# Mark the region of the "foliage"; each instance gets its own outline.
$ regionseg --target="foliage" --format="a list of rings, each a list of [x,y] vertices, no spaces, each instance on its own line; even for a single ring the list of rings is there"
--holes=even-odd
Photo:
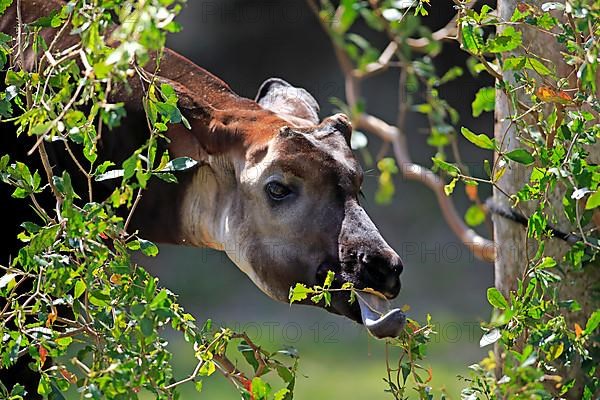
[[[6,89],[0,93],[0,115],[3,123],[14,122],[19,136],[33,136],[35,145],[30,152],[39,152],[44,171],[38,171],[5,155],[0,158],[0,180],[14,188],[12,196],[30,203],[38,216],[36,220],[24,222],[19,238],[24,244],[0,278],[0,297],[4,300],[0,316],[0,363],[2,368],[11,367],[19,358],[29,355],[33,361],[29,367],[41,374],[37,393],[50,399],[63,399],[65,391],[76,389],[83,398],[137,399],[139,392],[150,392],[158,398],[178,398],[177,389],[182,384],[193,381],[200,392],[203,379],[218,370],[226,375],[246,399],[291,399],[297,365],[297,353],[287,350],[271,353],[257,347],[245,336],[224,328],[213,327],[209,319],[201,327],[177,302],[177,296],[159,285],[157,280],[131,259],[132,250],[154,257],[159,251],[156,245],[127,229],[142,192],[151,178],[176,182],[176,172],[192,167],[196,162],[186,158],[170,159],[167,153],[159,153],[159,144],[169,124],[181,123],[190,127],[177,107],[177,95],[171,86],[159,83],[155,80],[167,32],[179,31],[179,25],[173,20],[183,5],[177,0],[153,0],[142,2],[124,1],[70,2],[60,9],[29,24],[21,24],[22,36],[13,38],[0,34],[0,68],[6,70]],[[147,141],[119,166],[110,161],[99,162],[97,148],[98,140],[125,117],[124,104],[111,102],[111,95],[132,76],[145,82],[144,103],[148,125]],[[176,379],[164,334],[167,326],[183,335],[198,361],[195,370],[186,378]],[[45,145],[50,141],[64,147],[87,184],[87,193],[78,190],[68,171],[56,176],[50,167]],[[226,356],[227,348],[237,341],[239,353],[255,368],[248,376],[237,370]],[[40,32],[45,27],[58,27],[60,34],[76,35],[72,47],[61,46],[60,41],[46,42]],[[93,182],[111,179],[115,182],[115,189],[106,199],[97,200]],[[29,397],[21,385],[10,388],[0,384],[0,397],[16,399]],[[278,391],[264,381],[263,376],[272,371],[280,377],[285,386]],[[24,69],[24,50],[36,55],[34,68]],[[0,14],[12,2],[0,1]]]
[[[398,338],[386,339],[386,364],[387,376],[384,380],[388,386],[387,392],[391,393],[395,399],[407,399],[411,391],[411,378],[414,385],[413,389],[418,393],[420,398],[430,398],[432,389],[428,384],[433,377],[431,368],[423,367],[420,363],[425,357],[428,344],[435,333],[430,315],[427,315],[427,322],[422,326],[416,321],[408,318],[406,327]],[[324,302],[328,305],[331,301],[331,294],[337,292],[349,292],[349,303],[354,303],[361,292],[371,292],[370,288],[358,289],[348,282],[344,283],[340,288],[331,288],[334,278],[334,273],[329,271],[322,286],[318,285],[309,288],[302,284],[297,284],[290,290],[289,297],[291,303],[304,300],[310,296],[310,300],[315,303]],[[389,349],[398,349],[401,355],[394,366],[390,365]]]
[[[426,116],[429,126],[428,142],[436,151],[433,161],[434,171],[450,179],[444,190],[449,196],[460,182],[464,183],[467,196],[473,203],[465,215],[466,223],[474,227],[486,221],[488,211],[479,197],[479,185],[486,184],[501,190],[497,184],[507,170],[517,164],[530,167],[531,174],[527,183],[516,193],[504,193],[517,210],[525,202],[535,205],[528,222],[528,235],[536,243],[537,253],[520,266],[523,274],[507,297],[494,287],[488,291],[488,300],[495,310],[491,321],[483,325],[482,346],[497,343],[498,352],[472,367],[473,376],[465,379],[469,386],[462,392],[465,399],[574,397],[578,391],[586,399],[596,398],[600,389],[597,367],[600,362],[598,344],[598,310],[588,312],[579,323],[567,315],[584,309],[576,299],[563,296],[562,285],[597,270],[598,236],[590,223],[600,207],[600,170],[588,157],[600,134],[598,90],[599,34],[600,5],[596,1],[582,0],[543,3],[540,8],[527,2],[518,3],[511,20],[502,20],[488,4],[475,9],[471,3],[454,1],[458,16],[438,32],[432,32],[421,23],[424,4],[411,1],[342,1],[337,4],[324,0],[310,2],[320,9],[319,17],[336,48],[346,52],[353,65],[344,65],[344,55],[338,57],[347,80],[367,78],[379,72],[397,68],[400,85],[400,107],[396,127],[402,135],[407,112],[411,110]],[[472,116],[477,117],[494,110],[497,90],[507,96],[511,110],[510,126],[517,128],[519,141],[508,150],[504,138],[498,142],[490,132],[475,133],[465,126],[458,129],[459,115],[440,95],[440,86],[463,75],[463,70],[457,65],[441,75],[432,61],[442,50],[439,32],[446,40],[455,35],[462,49],[469,54],[468,70],[475,77],[485,72],[496,80],[496,85],[480,88],[472,102]],[[543,54],[537,54],[524,41],[524,30],[536,31],[563,47],[562,57],[569,70],[568,76],[559,73]],[[545,246],[552,237],[552,229],[559,214],[564,214],[575,229],[571,236],[574,240],[564,258],[555,260],[544,255]],[[485,160],[482,170],[486,175],[474,174],[462,160],[458,132],[472,145],[497,154],[492,162]],[[388,203],[394,192],[389,170],[382,167],[377,201]],[[361,121],[366,99],[351,99],[351,104],[341,109],[353,110],[354,104],[361,104],[361,110],[352,114],[354,121]],[[382,51],[365,37],[377,37],[377,31],[391,43]],[[563,187],[562,210],[551,204],[550,196]],[[598,306],[598,285],[597,281],[590,289],[589,297],[594,307]],[[417,385],[420,399],[433,398]],[[397,398],[403,398],[388,379],[391,393]],[[364,23],[373,31],[367,34],[357,26]],[[379,162],[393,166],[385,157]],[[580,371],[575,380],[570,371]],[[378,156],[386,157],[385,146]]]
[[[0,323],[3,339],[0,349],[2,367],[8,367],[27,354],[33,358],[32,368],[42,374],[37,393],[49,398],[61,398],[69,388],[76,388],[84,397],[135,398],[143,390],[162,398],[176,398],[178,386],[192,381],[200,391],[203,378],[222,371],[247,399],[291,399],[297,370],[297,354],[293,351],[268,352],[254,345],[246,335],[205,323],[200,328],[177,302],[177,297],[131,260],[131,250],[154,256],[159,248],[128,230],[129,221],[150,178],[176,182],[176,172],[193,167],[193,159],[169,159],[168,153],[159,154],[159,144],[169,124],[188,123],[177,107],[177,97],[173,88],[155,81],[166,34],[180,29],[173,19],[180,10],[180,0],[106,1],[69,3],[59,11],[22,27],[24,35],[14,38],[0,33],[0,69],[6,70],[5,88],[0,94],[0,119],[16,124],[19,135],[31,136],[44,163],[40,172],[5,155],[0,158],[0,180],[14,188],[13,197],[29,201],[39,217],[23,223],[22,248],[0,279],[0,296],[5,300]],[[353,30],[360,20],[396,45],[387,67],[398,68],[403,99],[397,126],[401,130],[409,110],[424,115],[430,127],[427,142],[435,150],[434,171],[451,179],[444,189],[449,196],[461,182],[472,205],[464,216],[468,225],[480,225],[487,217],[477,189],[481,183],[494,186],[513,163],[533,166],[529,182],[516,193],[506,193],[515,203],[536,201],[536,208],[529,219],[528,233],[541,250],[530,260],[523,260],[523,273],[516,290],[507,296],[494,288],[488,290],[488,300],[495,310],[490,322],[483,325],[482,346],[497,342],[499,351],[471,367],[473,376],[465,378],[464,398],[553,398],[580,387],[586,400],[598,394],[598,341],[599,310],[587,315],[584,323],[573,323],[564,315],[582,308],[576,299],[562,297],[559,284],[594,267],[600,242],[587,227],[600,205],[600,170],[586,158],[599,133],[597,88],[600,6],[591,0],[545,3],[541,8],[521,2],[510,21],[503,21],[486,5],[474,11],[468,3],[456,2],[458,17],[452,22],[462,49],[469,54],[468,71],[475,76],[485,72],[496,78],[496,86],[480,88],[471,105],[474,118],[493,110],[496,90],[508,95],[521,142],[510,151],[487,134],[460,127],[458,113],[440,94],[441,86],[464,75],[463,69],[456,66],[440,74],[432,63],[443,45],[420,20],[428,14],[429,1],[373,1],[343,0],[338,4],[322,0],[317,11],[334,42],[346,52],[359,75],[367,76],[380,66],[384,52]],[[132,76],[145,82],[144,104],[148,121],[148,140],[120,165],[98,161],[97,140],[126,116],[123,104],[111,102],[111,93]],[[410,319],[404,334],[388,343],[401,351],[396,367],[388,358],[386,382],[393,398],[405,399],[412,384],[420,399],[434,398],[429,383],[432,371],[420,365],[433,332],[429,318],[423,326]],[[542,255],[554,222],[548,194],[560,185],[568,188],[563,198],[564,214],[577,229],[578,239],[561,261]],[[565,47],[564,60],[572,70],[571,80],[559,75],[541,54],[533,54],[522,41],[525,27],[542,32]],[[162,334],[168,325],[180,332],[191,345],[199,363],[188,377],[176,380]],[[45,147],[50,140],[65,147],[87,184],[87,194],[76,189],[69,174],[54,175],[48,165]],[[462,138],[478,148],[498,154],[493,163],[484,162],[485,176],[475,176],[461,160],[459,142]],[[334,290],[351,291],[350,302],[358,290],[349,285],[333,290],[330,275],[321,287],[294,286],[291,301],[329,302]],[[389,202],[394,194],[393,177],[400,169],[384,150],[376,165],[381,172],[378,202]],[[65,49],[44,41],[39,30],[50,26],[77,36],[76,46]],[[253,370],[249,377],[234,368],[225,355],[232,342]],[[115,190],[107,199],[96,200],[93,181],[117,181]],[[38,55],[33,69],[25,71],[21,55],[28,47]],[[284,386],[277,391],[262,379],[267,372],[280,377]],[[359,101],[342,109],[357,119],[367,105]],[[2,397],[24,398],[23,387],[1,388]],[[579,382],[570,378],[561,366],[583,371]],[[48,208],[39,199],[50,196],[55,204]],[[353,139],[356,148],[364,147],[364,136]],[[0,15],[12,2],[0,0]]]

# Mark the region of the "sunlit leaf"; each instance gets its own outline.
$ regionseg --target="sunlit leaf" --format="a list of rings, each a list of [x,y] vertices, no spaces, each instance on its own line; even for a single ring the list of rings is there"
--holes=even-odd
[[[490,150],[494,150],[495,146],[494,139],[489,138],[486,134],[476,134],[471,131],[466,127],[462,127],[461,132],[465,138],[478,147]]]
[[[493,111],[495,106],[495,98],[496,92],[495,88],[489,87],[485,87],[478,90],[476,94],[475,99],[472,103],[472,114],[475,118],[479,116],[485,111]]]
[[[535,160],[533,156],[526,150],[521,148],[510,151],[504,154],[507,158],[513,161],[517,162],[521,164],[528,165],[532,164]]]
[[[505,309],[509,306],[505,298],[499,290],[494,287],[491,287],[487,289],[487,298],[489,303],[496,308],[501,309]]]
[[[599,206],[600,206],[600,190],[596,190],[593,194],[589,196],[586,202],[585,209],[588,210],[593,209]]]
[[[464,218],[466,223],[470,226],[474,227],[481,224],[485,221],[486,215],[485,213],[479,205],[471,205],[467,211]]]

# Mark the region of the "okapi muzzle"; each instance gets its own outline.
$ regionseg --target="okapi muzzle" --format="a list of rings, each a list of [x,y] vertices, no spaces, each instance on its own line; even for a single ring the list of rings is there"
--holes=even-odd
[[[320,282],[331,268],[340,278],[335,280],[336,285],[340,286],[345,282],[352,282],[357,289],[363,289],[357,296],[357,304],[350,305],[346,295],[338,294],[339,299],[334,298],[333,305],[335,311],[347,316],[365,325],[372,335],[379,338],[398,336],[403,328],[406,317],[398,308],[390,309],[388,300],[394,298],[399,294],[401,286],[400,275],[403,269],[402,261],[396,252],[386,243],[365,211],[355,200],[348,200],[345,205],[345,213],[338,239],[339,247],[339,262],[332,268],[332,264],[327,262],[321,264],[316,272]]]

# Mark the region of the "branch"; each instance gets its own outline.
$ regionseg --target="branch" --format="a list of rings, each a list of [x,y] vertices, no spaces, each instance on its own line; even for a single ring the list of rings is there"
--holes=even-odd
[[[495,248],[493,242],[481,236],[465,225],[451,200],[444,192],[444,181],[429,169],[413,162],[410,157],[407,149],[405,137],[397,127],[389,125],[383,120],[367,114],[363,114],[358,121],[357,127],[376,135],[385,141],[392,142],[396,161],[404,177],[424,184],[434,192],[443,215],[446,221],[452,230],[459,238],[473,253],[476,257],[484,261],[493,262],[495,258]]]
[[[495,258],[495,248],[493,242],[481,236],[465,225],[449,197],[445,195],[443,180],[429,169],[418,164],[412,162],[408,149],[405,136],[399,128],[391,125],[380,119],[368,114],[364,113],[357,117],[355,123],[358,128],[376,135],[386,142],[392,143],[396,160],[404,177],[424,184],[434,192],[443,215],[446,221],[454,233],[458,236],[462,243],[470,249],[476,257],[484,261],[493,262]],[[331,40],[339,64],[345,77],[346,99],[353,110],[359,98],[360,86],[360,76],[355,75],[353,65],[347,54],[335,41]],[[320,17],[317,6],[313,0],[307,0],[310,7],[314,12],[322,27],[331,39],[329,28],[324,20]],[[444,31],[448,27],[456,24],[457,14],[445,27],[433,34],[438,36],[447,35],[448,30]],[[467,4],[470,9],[476,2],[472,1]]]
[[[359,79],[363,79],[371,77],[379,73],[387,70],[390,65],[391,59],[395,54],[398,48],[397,42],[391,41],[381,54],[378,60],[374,62],[367,64],[364,71],[356,70],[356,68],[353,72],[354,77]]]
[[[218,369],[224,377],[231,381],[236,387],[244,387],[248,379],[242,372],[238,370],[232,362],[224,355],[221,355],[214,353],[213,358]]]
[[[53,175],[47,153],[43,143],[39,142],[38,148],[41,161],[47,177],[48,183],[57,202],[57,210],[58,206],[62,201],[62,196],[55,186],[52,179]],[[19,66],[22,71],[25,71],[25,57],[22,36],[22,24],[23,26],[21,11],[21,0],[17,0],[16,6],[17,20],[17,46],[18,50]],[[26,83],[26,93],[27,109],[31,111],[32,105],[32,100],[30,83]],[[28,154],[30,156],[34,149],[32,149]],[[59,217],[60,219],[60,211],[57,211]],[[40,137],[43,138],[44,134]]]

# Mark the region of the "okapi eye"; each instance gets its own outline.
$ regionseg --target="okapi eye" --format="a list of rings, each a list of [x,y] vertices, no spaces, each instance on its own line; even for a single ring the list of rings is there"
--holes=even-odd
[[[273,181],[267,184],[265,188],[268,194],[272,199],[277,201],[282,200],[290,194],[291,190],[286,186],[278,182]]]

